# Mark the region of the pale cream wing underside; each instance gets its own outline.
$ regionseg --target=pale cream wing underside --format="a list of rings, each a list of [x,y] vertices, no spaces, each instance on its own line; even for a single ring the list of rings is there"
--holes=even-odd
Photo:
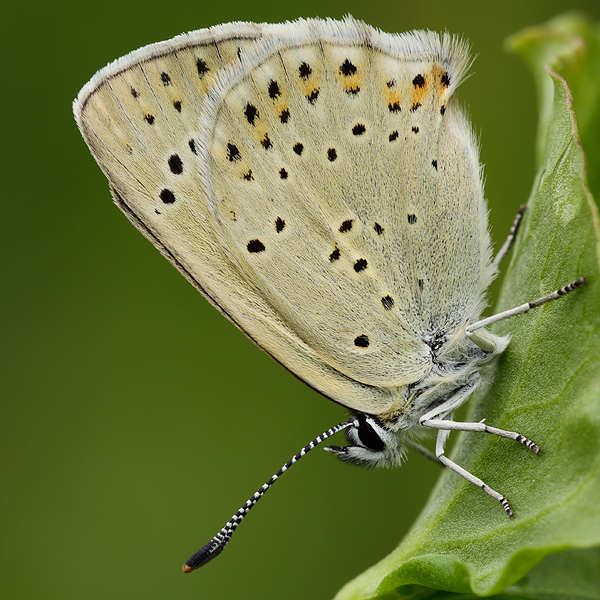
[[[360,384],[346,377],[325,363],[282,320],[270,304],[249,284],[215,234],[198,170],[196,150],[193,140],[198,138],[197,123],[209,88],[220,71],[239,60],[247,50],[268,35],[269,26],[246,23],[234,23],[192,33],[138,50],[103,69],[83,88],[74,104],[75,118],[94,157],[109,180],[115,202],[131,221],[206,298],[261,348],[308,384],[333,400],[351,408],[376,414],[387,411],[394,401],[394,392]],[[176,201],[170,203],[160,196],[164,189],[177,189]]]
[[[261,348],[307,383],[328,397],[350,408],[374,414],[381,414],[398,408],[398,389],[392,385],[368,385],[342,373],[319,347],[318,351],[297,332],[302,330],[276,307],[251,271],[246,271],[216,214],[215,206],[210,207],[201,171],[206,171],[206,164],[198,156],[200,141],[206,137],[206,114],[202,127],[200,117],[204,112],[208,91],[224,88],[270,53],[273,40],[285,45],[299,36],[316,35],[315,45],[323,44],[318,36],[333,30],[349,36],[347,46],[387,42],[391,38],[349,18],[343,25],[338,22],[312,20],[273,26],[235,23],[195,32],[136,51],[99,72],[81,91],[74,107],[77,122],[92,153],[108,178],[115,201],[127,216],[205,297]],[[405,45],[412,52],[429,43],[428,53],[446,52],[456,85],[469,62],[465,49],[449,40],[444,45],[430,33],[404,37]]]

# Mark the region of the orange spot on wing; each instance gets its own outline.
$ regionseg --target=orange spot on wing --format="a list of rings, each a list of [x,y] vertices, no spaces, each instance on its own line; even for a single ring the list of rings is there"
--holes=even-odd
[[[289,104],[286,96],[285,89],[278,88],[278,92],[275,98],[271,98],[271,102],[273,107],[274,113],[279,116],[283,111],[289,111]]]
[[[308,98],[316,93],[317,94],[319,93],[320,89],[319,81],[317,79],[312,73],[308,78],[304,79],[300,79],[299,86],[304,96]]]
[[[274,108],[276,112],[276,114],[280,114],[283,111],[289,110],[289,107],[287,101],[282,98],[275,101],[274,102]]]
[[[440,95],[446,93],[450,82],[450,78],[444,67],[438,64],[434,64],[431,71],[431,77],[437,90]]]
[[[439,108],[446,105],[448,98],[448,90],[450,82],[450,78],[447,72],[443,66],[438,64],[434,64],[431,70],[431,76],[433,83],[435,92],[437,96],[437,104]]]
[[[268,131],[266,126],[262,121],[257,121],[254,127],[252,128],[251,132],[256,141],[259,143],[267,137],[268,137]]]
[[[363,79],[358,72],[348,76],[339,75],[343,87],[346,93],[352,94],[356,94],[360,90],[363,83]]]
[[[425,101],[429,87],[429,80],[430,76],[426,75],[424,78],[424,83],[421,85],[413,85],[413,90],[411,96],[411,105],[414,106],[419,105],[423,105]]]
[[[387,85],[384,89],[384,96],[388,107],[396,107],[400,108],[402,105],[402,96],[396,85],[391,87]]]

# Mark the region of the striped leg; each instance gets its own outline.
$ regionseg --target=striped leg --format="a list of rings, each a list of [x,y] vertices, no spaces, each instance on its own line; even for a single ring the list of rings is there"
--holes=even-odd
[[[436,443],[436,454],[441,462],[447,467],[455,472],[471,483],[480,488],[489,495],[500,503],[509,517],[513,517],[514,514],[507,500],[503,496],[483,482],[483,481],[461,467],[446,457],[444,453],[445,449],[445,445],[449,435],[450,431],[446,429],[438,432]]]
[[[524,445],[538,455],[542,451],[533,441],[518,433],[487,426],[483,421],[475,423],[456,422],[452,420],[452,412],[464,403],[480,382],[479,378],[475,378],[458,391],[443,404],[422,416],[419,421],[421,425],[438,430],[436,445],[436,455],[441,463],[484,491],[493,498],[500,502],[510,518],[514,515],[508,502],[504,497],[475,476],[446,457],[444,453],[446,442],[452,430],[475,432],[483,432],[514,440]]]
[[[570,292],[584,285],[587,280],[583,277],[566,285],[558,290],[531,302],[526,303],[514,308],[481,320],[467,327],[466,333],[467,337],[471,337],[470,334],[476,330],[485,327],[502,320],[520,314],[525,313],[534,308],[565,295]],[[476,339],[472,340],[476,343]]]
[[[510,230],[507,238],[503,245],[500,249],[493,261],[493,265],[498,266],[510,249],[515,239],[524,214],[526,208],[523,204],[519,210],[514,220]]]
[[[440,430],[478,432],[483,432],[513,440],[521,443],[536,454],[541,454],[541,448],[531,440],[519,433],[500,429],[486,425],[483,420],[477,423],[467,422],[458,422],[439,419],[431,419],[420,423],[424,426],[434,428]]]

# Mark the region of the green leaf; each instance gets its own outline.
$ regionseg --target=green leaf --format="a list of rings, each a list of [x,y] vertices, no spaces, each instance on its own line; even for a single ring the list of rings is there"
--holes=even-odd
[[[526,598],[534,600],[587,600],[598,599],[600,592],[600,548],[592,548],[586,550],[574,549],[555,554],[549,555],[525,577],[515,585],[508,588],[504,593],[509,598]]]
[[[452,472],[444,471],[416,523],[395,551],[339,591],[338,600],[376,598],[433,599],[501,595],[496,597],[564,600],[600,598],[599,542],[600,538],[600,250],[597,209],[586,183],[585,161],[568,82],[572,79],[589,155],[600,158],[600,137],[592,135],[597,126],[600,77],[588,78],[600,69],[598,28],[570,15],[552,21],[548,26],[528,30],[510,40],[511,47],[526,56],[540,87],[539,168],[523,223],[502,288],[497,308],[498,312],[540,297],[584,275],[588,285],[563,298],[498,324],[495,332],[512,335],[510,346],[491,368],[491,386],[477,397],[467,420],[475,422],[485,417],[489,424],[528,435],[543,447],[540,457],[507,440],[473,433],[460,435],[451,458],[508,497],[517,516],[510,521],[494,500]],[[600,162],[593,163],[594,171],[600,171]]]
[[[540,166],[547,148],[547,137],[553,108],[554,88],[552,80],[547,74],[546,65],[553,71],[565,78],[571,91],[575,113],[576,113],[580,139],[587,156],[588,164],[596,166],[588,170],[588,185],[596,200],[600,199],[600,119],[600,25],[591,23],[578,13],[569,13],[559,16],[544,25],[525,29],[507,40],[507,48],[520,54],[531,69],[537,85],[540,105],[537,148],[538,166]]]

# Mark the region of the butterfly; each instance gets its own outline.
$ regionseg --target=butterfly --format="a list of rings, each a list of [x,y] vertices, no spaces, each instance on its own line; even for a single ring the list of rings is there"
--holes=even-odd
[[[509,517],[514,514],[506,498],[443,454],[450,431],[485,432],[518,441],[537,454],[541,449],[525,436],[479,423],[454,422],[453,414],[482,383],[482,367],[505,349],[509,339],[489,332],[487,326],[560,297],[585,283],[583,277],[544,297],[482,320],[486,291],[517,232],[524,210],[520,210],[503,248],[492,258],[478,147],[471,126],[453,96],[471,63],[467,42],[455,37],[420,31],[388,35],[348,16],[342,21],[310,19],[280,24],[231,23],[193,32],[137,50],[102,69],[84,86],[74,103],[75,119],[91,152],[108,179],[116,206],[207,299],[263,350],[314,389],[351,411],[348,419],[320,435],[293,457],[238,510],[218,534],[183,565],[187,573],[219,555],[242,519],[278,477],[307,452],[336,433],[345,430],[349,445],[325,447],[344,461],[369,466],[394,466],[401,462],[406,445],[427,454],[413,439],[428,429],[438,430],[435,458],[500,502]]]

